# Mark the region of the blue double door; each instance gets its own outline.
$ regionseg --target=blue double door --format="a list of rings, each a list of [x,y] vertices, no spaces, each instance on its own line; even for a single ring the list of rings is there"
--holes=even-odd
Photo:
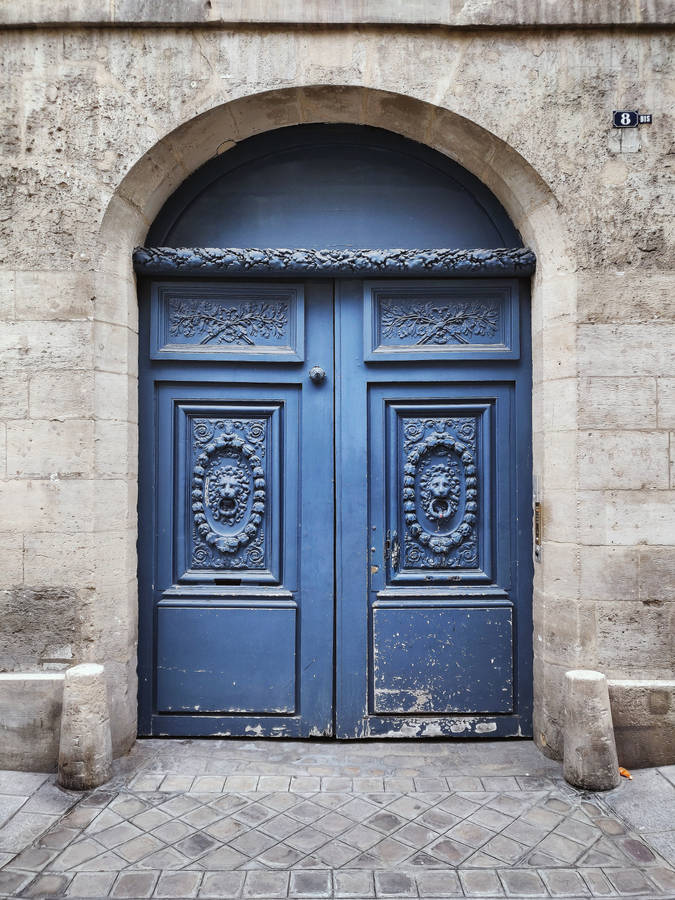
[[[531,732],[530,359],[527,285],[515,279],[318,280],[147,280],[141,288],[139,732],[144,735],[213,736],[461,737],[526,735]]]

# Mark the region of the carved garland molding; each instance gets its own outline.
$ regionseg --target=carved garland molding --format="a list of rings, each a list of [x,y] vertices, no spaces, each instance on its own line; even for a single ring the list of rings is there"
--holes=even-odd
[[[141,275],[205,275],[216,274],[264,276],[319,274],[328,276],[351,275],[395,275],[490,276],[494,277],[527,276],[534,272],[536,260],[533,251],[527,248],[453,250],[449,249],[269,249],[202,248],[137,247],[133,254],[134,269]]]

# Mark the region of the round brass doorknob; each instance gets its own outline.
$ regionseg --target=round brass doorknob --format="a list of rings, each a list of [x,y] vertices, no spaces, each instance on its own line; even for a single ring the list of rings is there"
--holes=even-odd
[[[315,384],[320,384],[324,382],[326,378],[326,372],[322,367],[318,366],[313,366],[309,372],[309,377],[311,381]]]

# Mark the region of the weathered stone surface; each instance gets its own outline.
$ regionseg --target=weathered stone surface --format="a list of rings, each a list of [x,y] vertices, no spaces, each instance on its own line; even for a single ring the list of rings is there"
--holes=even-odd
[[[606,677],[602,673],[590,670],[571,670],[566,673],[563,773],[566,780],[575,786],[594,791],[608,790],[617,786],[620,780]]]
[[[675,756],[675,680],[617,680],[611,679],[608,684],[616,744],[619,763],[627,768],[670,764]]]
[[[104,669],[101,665],[84,663],[70,668],[64,673],[63,698],[58,758],[58,781],[63,787],[74,790],[88,790],[106,782],[111,777],[112,747],[106,683]]]
[[[637,7],[628,0],[599,0],[591,6],[574,0],[569,0],[552,5],[541,0],[528,0],[506,6],[498,2],[471,4],[458,0],[439,6],[431,0],[423,0],[412,5],[403,1],[383,3],[379,0],[366,0],[357,4],[324,5],[320,0],[269,0],[263,5],[252,0],[231,1],[217,0],[205,4],[199,0],[187,0],[178,7],[169,0],[142,3],[137,0],[118,0],[114,8],[87,0],[64,1],[26,0],[20,7],[6,6],[0,19],[3,24],[48,24],[75,23],[98,24],[176,24],[181,23],[205,25],[246,23],[331,24],[368,24],[478,26],[569,25],[647,25],[673,22],[672,11],[666,0],[650,0]]]
[[[657,426],[657,397],[656,392],[657,380],[652,377],[606,377],[599,376],[590,378],[579,378],[579,427],[593,429],[630,429],[641,428],[652,429]]]
[[[35,672],[31,673],[0,673],[0,769],[49,772],[54,771],[57,763],[59,726],[61,711],[64,675],[60,673]]]

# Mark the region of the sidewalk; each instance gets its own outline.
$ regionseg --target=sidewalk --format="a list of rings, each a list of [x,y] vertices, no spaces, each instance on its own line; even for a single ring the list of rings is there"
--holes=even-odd
[[[54,776],[2,771],[0,782],[0,897],[148,898],[306,898],[440,897],[501,898],[675,897],[675,767],[644,770],[604,795],[575,791],[562,780],[560,765],[543,757],[530,742],[409,742],[173,741],[139,741],[129,756],[117,762],[113,782],[83,796],[57,788]]]

